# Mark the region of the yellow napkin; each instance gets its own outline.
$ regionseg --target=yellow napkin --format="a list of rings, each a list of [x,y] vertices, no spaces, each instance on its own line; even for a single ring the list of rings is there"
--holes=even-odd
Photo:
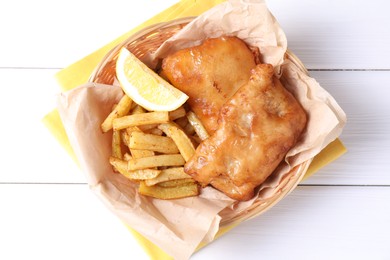
[[[167,9],[121,36],[94,52],[75,63],[57,73],[56,77],[62,91],[66,91],[74,88],[87,82],[89,77],[97,65],[103,58],[107,52],[136,32],[148,26],[161,22],[169,21],[173,19],[191,16],[197,16],[214,6],[225,1],[225,0],[183,0]],[[304,177],[304,180],[313,174],[321,168],[339,157],[346,152],[346,149],[338,138],[325,148],[320,154],[315,157]],[[73,159],[77,161],[64,129],[57,110],[54,110],[44,117],[43,122],[52,134],[66,150]],[[159,248],[130,227],[126,226],[143,247],[152,259],[173,259]],[[222,227],[215,237],[219,237],[234,227],[234,226]],[[199,248],[203,247],[205,245],[200,245]]]

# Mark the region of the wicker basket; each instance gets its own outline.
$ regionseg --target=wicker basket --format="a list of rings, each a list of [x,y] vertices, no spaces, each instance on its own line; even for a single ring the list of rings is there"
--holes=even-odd
[[[133,35],[110,51],[102,60],[91,75],[89,81],[97,83],[107,84],[112,85],[115,81],[115,66],[118,55],[121,48],[125,47],[140,59],[147,53],[154,52],[161,44],[183,28],[187,24],[194,19],[193,16],[153,25],[146,28]],[[294,189],[303,177],[309,166],[312,161],[307,161],[294,168],[282,178],[278,186],[275,195],[264,199],[258,199],[248,208],[240,212],[235,212],[230,209],[223,210],[220,214],[222,218],[221,222],[221,226],[229,225],[249,219],[263,213],[274,205]],[[301,69],[304,73],[308,74],[308,72],[303,64],[291,51],[287,50],[284,58],[290,60]]]
[[[89,81],[92,82],[106,84],[112,84],[115,80],[115,66],[118,55],[121,48],[125,47],[136,56],[140,59],[147,53],[150,53],[156,51],[160,45],[180,30],[194,18],[192,17],[188,17],[186,18],[178,19],[168,22],[159,23],[145,28],[129,37],[129,38],[117,46],[108,53],[106,55],[91,75]]]

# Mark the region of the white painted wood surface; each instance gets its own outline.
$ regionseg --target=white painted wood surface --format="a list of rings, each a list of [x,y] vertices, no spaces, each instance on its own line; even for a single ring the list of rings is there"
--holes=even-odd
[[[261,216],[242,224],[194,255],[194,259],[390,259],[390,159],[390,103],[390,28],[389,3],[383,0],[363,1],[296,0],[292,1],[269,0],[267,4],[286,32],[290,47],[302,60],[316,79],[333,95],[348,115],[348,123],[341,137],[349,152],[307,180],[283,201]],[[86,55],[177,1],[145,0],[135,5],[128,1],[39,1],[16,0],[0,2],[0,77],[2,82],[0,144],[1,149],[0,194],[0,259],[149,259],[142,249],[118,219],[109,212],[89,190],[83,175],[39,120],[54,107],[54,96],[58,91],[53,76],[57,71]]]

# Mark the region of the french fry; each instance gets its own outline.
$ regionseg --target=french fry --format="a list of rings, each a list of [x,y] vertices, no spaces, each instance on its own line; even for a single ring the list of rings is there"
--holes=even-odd
[[[173,111],[169,111],[148,112],[144,108],[133,102],[126,94],[117,105],[113,106],[112,111],[104,121],[101,126],[102,131],[106,132],[113,129],[112,138],[112,154],[108,161],[112,166],[114,171],[139,184],[138,193],[160,199],[175,199],[198,195],[200,191],[200,186],[192,177],[184,172],[184,164],[191,158],[195,151],[196,142],[194,142],[194,134],[199,139],[196,131],[190,121],[185,105]]]
[[[195,180],[191,178],[185,178],[187,179],[183,179],[171,180],[167,181],[158,183],[157,185],[161,187],[173,187],[185,185],[192,183],[195,183]]]
[[[123,159],[126,161],[130,160],[132,157],[129,153],[125,153],[123,156]],[[127,165],[126,166],[127,168]]]
[[[129,127],[124,130],[126,133],[128,137],[127,142],[128,140],[127,145],[133,158],[140,158],[154,156],[155,154],[153,151],[149,150],[131,149],[130,146],[130,137],[133,132],[143,132],[136,126],[132,126],[130,127]]]
[[[142,114],[147,112],[144,108],[138,105],[131,111],[132,116],[133,115],[138,114]],[[156,128],[158,124],[152,124],[148,125],[140,125],[138,126],[141,131],[147,131],[151,129]]]
[[[145,133],[147,133],[155,135],[161,136],[163,135],[163,131],[159,129],[156,127],[157,128],[153,128],[145,131]]]
[[[121,173],[125,173],[127,170],[127,165],[126,161],[111,156],[109,159],[110,164],[114,167],[114,169]]]
[[[114,119],[121,117],[122,117],[128,113],[131,107],[132,103],[132,102],[131,98],[126,95],[124,95],[119,102],[107,117],[103,122],[101,125],[101,129],[103,132],[107,132],[113,128],[113,123]]]
[[[122,142],[128,147],[132,157],[137,158],[153,156],[154,154],[154,152],[153,151],[143,150],[134,150],[129,148],[130,140],[130,135],[133,130],[136,131],[142,131],[135,127],[131,127],[121,130],[121,134]]]
[[[181,127],[181,129],[183,129],[186,134],[190,136],[194,134],[195,132],[195,130],[188,120],[189,119],[185,116],[186,117],[182,117],[176,120],[175,119],[175,123]]]
[[[135,180],[145,180],[149,179],[154,178],[160,173],[160,170],[154,169],[140,169],[142,170],[129,171],[128,170],[124,176],[130,179]]]
[[[154,124],[165,123],[169,121],[169,115],[167,111],[158,111],[154,112],[151,112],[139,114],[129,115],[118,118],[113,119],[113,128],[117,130],[124,129],[131,126],[137,126]]]
[[[121,143],[122,143],[121,138],[121,134],[119,130],[115,130],[113,131],[112,140],[112,156],[117,158],[122,159],[123,157]]]
[[[140,194],[160,199],[168,200],[171,199],[176,199],[193,196],[197,196],[199,193],[199,187],[196,183],[192,183],[184,185],[172,187],[162,187],[157,185],[153,186],[147,186],[144,182],[140,182],[139,191]]]
[[[146,125],[142,125],[138,126],[141,131],[148,131],[157,127],[159,125],[157,124],[150,124]]]
[[[126,141],[126,144],[129,148],[130,141],[130,137],[133,132],[142,132],[142,131],[139,127],[135,126],[131,126],[126,128],[121,130],[121,131],[125,133],[124,136],[124,137]]]
[[[161,172],[156,178],[145,180],[145,184],[149,186],[150,186],[163,182],[174,180],[184,179],[188,179],[188,178],[192,179],[191,176],[190,176],[184,172],[184,168],[182,167],[171,167],[173,168],[168,168],[161,171]]]
[[[169,117],[171,121],[173,121],[179,118],[187,116],[186,115],[186,111],[183,106],[182,106],[177,109],[173,111],[169,112]]]
[[[135,126],[129,126],[131,127],[127,127],[125,130],[129,136],[130,138],[131,133],[136,132],[142,132],[142,131],[139,127]]]
[[[109,161],[112,166],[120,173],[124,176],[132,180],[142,180],[151,179],[156,177],[160,174],[161,170],[151,169],[145,169],[133,170],[135,171],[128,170],[128,162],[114,157],[110,157]]]
[[[137,104],[131,112],[131,114],[141,114],[146,112],[146,110],[142,107],[138,105]]]
[[[187,113],[187,117],[189,122],[193,127],[195,131],[199,137],[202,141],[208,138],[209,136],[205,128],[199,119],[194,112],[191,111]]]
[[[131,149],[135,149],[148,150],[155,151],[160,153],[173,154],[179,153],[179,151],[175,143],[170,137],[153,135],[154,134],[148,134],[136,131],[133,131],[130,136],[130,140],[129,147]]]
[[[186,134],[190,136],[191,135],[195,134],[196,133],[194,128],[189,122],[183,129]]]
[[[119,130],[121,135],[121,140],[124,145],[128,146],[130,141],[130,135],[126,132],[128,131],[123,130]],[[116,129],[115,131],[117,131]]]
[[[167,155],[157,155],[149,157],[137,158],[133,158],[128,161],[128,170],[132,171],[141,169],[145,169],[150,168],[162,166],[181,166],[185,164],[185,161],[181,154],[169,154]]]
[[[184,127],[188,124],[189,124],[187,117],[182,117],[180,118],[176,120],[175,119],[175,123],[179,125],[180,127],[184,129]]]
[[[198,137],[200,136],[194,135],[192,136],[190,136],[190,137],[196,147],[198,145],[203,141]]]
[[[142,150],[130,149],[130,150],[132,157],[132,158],[137,159],[146,157],[150,157],[155,156],[155,153],[153,151],[147,150]]]
[[[195,152],[195,148],[191,140],[182,129],[179,128],[175,123],[171,122],[168,123],[160,124],[158,128],[162,130],[166,135],[172,138],[186,162],[192,157]]]

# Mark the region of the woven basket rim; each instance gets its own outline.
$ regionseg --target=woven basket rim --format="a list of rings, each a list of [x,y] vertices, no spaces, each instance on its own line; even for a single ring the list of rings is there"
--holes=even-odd
[[[95,68],[93,72],[91,74],[89,78],[88,82],[93,82],[96,78],[101,70],[107,62],[111,60],[115,54],[117,54],[122,47],[131,42],[137,39],[150,33],[152,33],[159,29],[166,27],[169,27],[182,24],[187,23],[193,20],[196,17],[190,16],[189,17],[185,17],[171,20],[172,21],[161,22],[147,26],[140,30],[136,32],[110,50],[106,54]]]

